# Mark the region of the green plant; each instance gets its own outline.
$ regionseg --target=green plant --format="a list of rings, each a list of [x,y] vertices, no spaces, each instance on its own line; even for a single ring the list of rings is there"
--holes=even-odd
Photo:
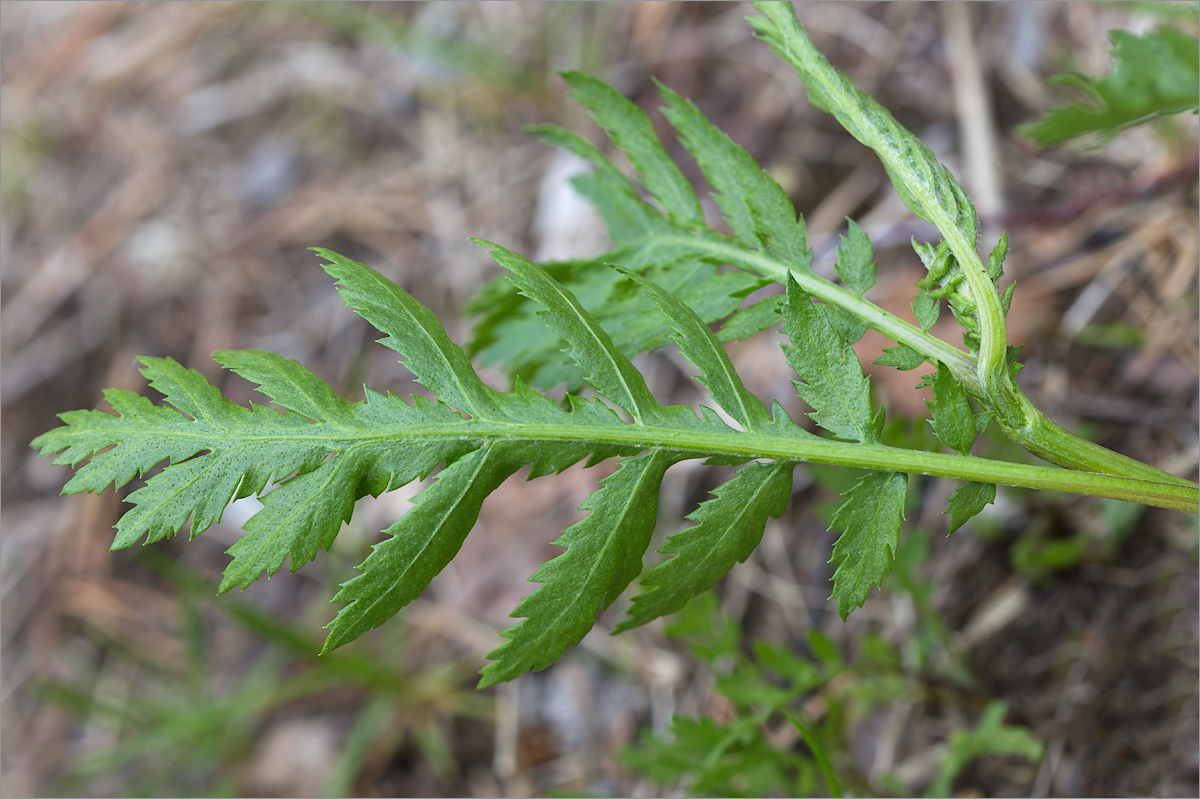
[[[1070,102],[1052,110],[1039,122],[1024,127],[1022,133],[1044,145],[1055,144],[1087,134],[1098,133],[1106,140],[1125,128],[1162,116],[1189,111],[1200,112],[1200,40],[1175,28],[1162,26],[1139,37],[1123,31],[1111,31],[1113,68],[1111,72],[1095,80],[1078,73],[1063,73],[1052,78],[1053,82],[1077,87],[1086,93],[1090,103]]]
[[[74,410],[32,443],[57,464],[79,467],[64,493],[99,492],[169,463],[127,498],[133,506],[118,522],[114,549],[173,536],[190,520],[193,538],[217,521],[230,500],[260,494],[264,505],[233,548],[220,590],[243,587],[289,562],[294,572],[330,546],[356,502],[441,471],[333,599],[346,604],[328,626],[325,653],[383,623],[419,594],[460,548],[486,496],[525,465],[532,480],[577,464],[619,459],[582,508],[590,513],[556,541],[566,549],[531,576],[542,585],[519,604],[480,685],[489,685],[553,663],[638,576],[654,529],[659,483],[670,465],[692,457],[741,468],[689,517],[696,524],[670,537],[662,552],[675,555],[648,571],[620,631],[677,610],[747,557],[789,498],[793,468],[802,461],[867,469],[832,519],[839,528],[833,591],[843,618],[863,601],[888,568],[902,525],[909,472],[963,480],[946,509],[953,529],[993,500],[997,484],[1073,492],[1196,512],[1197,485],[1073,436],[1038,412],[1014,381],[1016,348],[1007,345],[1005,319],[1013,288],[999,289],[1007,240],[1002,235],[984,265],[977,254],[978,223],[969,198],[930,151],[814,50],[789,4],[759,3],[752,23],[771,48],[801,74],[812,99],[879,155],[905,203],[946,237],[940,245],[913,244],[929,271],[917,286],[914,326],[864,299],[876,272],[869,238],[853,223],[837,254],[839,284],[812,273],[804,225],[781,188],[689,102],[662,86],[666,115],[716,191],[731,235],[706,227],[696,194],[658,141],[644,112],[602,82],[573,71],[563,76],[634,166],[654,207],[595,146],[570,131],[541,125],[538,134],[591,160],[596,169],[575,182],[605,218],[615,248],[598,259],[540,266],[499,245],[478,241],[510,275],[481,292],[488,308],[470,348],[484,359],[503,362],[517,377],[511,393],[489,388],[431,312],[379,273],[333,252],[318,249],[346,304],[375,326],[437,401],[367,392],[365,402],[349,402],[299,363],[259,350],[217,352],[217,362],[252,382],[280,409],[232,404],[200,374],[169,359],[143,357],[143,372],[166,406],[126,390],[108,389],[104,396],[118,414]],[[932,430],[955,454],[883,445],[884,411],[875,409],[852,346],[869,326],[898,342],[880,361],[907,370],[930,362]],[[810,433],[774,402],[769,408],[745,388],[722,344],[763,330],[780,321],[793,346],[784,349],[798,392],[829,437]],[[629,357],[674,339],[730,422],[710,411],[658,404]],[[977,434],[993,419],[1008,437],[1055,466],[1003,462],[969,455]],[[944,300],[964,329],[964,350],[928,333]],[[592,386],[601,398],[568,397],[558,404],[531,386]],[[774,282],[785,291],[740,309],[745,296]]]
[[[644,730],[636,744],[621,750],[617,756],[628,769],[664,787],[680,784],[693,796],[768,796],[785,790],[785,795],[841,795],[846,784],[865,789],[865,780],[845,763],[847,729],[875,700],[855,692],[861,677],[896,698],[914,690],[900,670],[895,652],[874,637],[864,647],[864,658],[852,665],[845,663],[836,646],[815,628],[809,630],[805,656],[758,639],[749,655],[741,650],[743,634],[737,622],[721,611],[712,593],[687,604],[667,628],[667,637],[685,643],[695,659],[713,672],[715,692],[729,701],[730,709],[726,722],[677,714],[671,720],[668,739]],[[826,702],[819,720],[802,710],[803,701],[819,693]],[[808,751],[798,751],[792,744],[802,738]],[[840,688],[830,691],[830,683],[841,675]]]
[[[812,796],[873,795],[882,791],[904,795],[914,789],[887,774],[871,779],[854,763],[849,744],[861,722],[876,710],[895,702],[928,699],[922,675],[930,663],[909,661],[902,649],[869,632],[859,640],[855,657],[844,658],[836,645],[816,629],[810,629],[805,653],[755,640],[749,653],[742,651],[743,632],[735,621],[722,612],[711,594],[689,604],[666,630],[669,638],[685,643],[696,660],[714,673],[714,691],[729,702],[724,721],[675,714],[666,738],[645,730],[635,744],[619,751],[620,760],[631,771],[664,788],[681,787],[693,796]],[[1018,756],[1037,762],[1043,749],[1027,727],[1004,725],[1005,704],[993,700],[983,711],[975,729],[956,729],[946,738],[946,754],[923,795],[934,797],[951,795],[953,781],[973,760],[988,756]],[[905,576],[900,590],[921,601],[910,567],[897,569]],[[942,622],[934,616],[923,620],[917,634],[937,637]]]

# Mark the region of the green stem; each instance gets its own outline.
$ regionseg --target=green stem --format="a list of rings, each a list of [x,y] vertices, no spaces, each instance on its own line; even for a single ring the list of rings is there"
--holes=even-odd
[[[1189,481],[1076,436],[1048,419],[1039,409],[1029,404],[1029,428],[1018,436],[1010,433],[1009,437],[1031,453],[1050,462],[1066,468],[1185,486],[1194,485]],[[1027,403],[1027,399],[1022,394],[1021,399]]]
[[[829,440],[806,434],[794,436],[775,436],[731,430],[727,433],[634,424],[620,426],[602,425],[509,423],[477,420],[462,424],[431,426],[416,431],[384,425],[359,434],[317,434],[298,431],[295,435],[281,435],[278,430],[260,438],[276,444],[281,440],[311,442],[333,450],[370,441],[412,444],[419,441],[439,444],[447,439],[484,441],[587,442],[599,451],[616,445],[675,452],[694,458],[725,457],[815,463],[885,471],[894,471],[1115,499],[1195,513],[1200,512],[1200,486],[1185,481],[1168,483],[1078,471],[1056,467],[1013,463],[983,458]],[[197,449],[210,449],[223,438],[209,431],[197,436]],[[181,438],[178,429],[139,429],[142,434]],[[229,441],[245,444],[257,436],[229,436]]]
[[[932,361],[946,364],[956,378],[996,416],[1006,436],[1031,453],[1051,463],[1070,469],[1135,478],[1159,483],[1192,484],[1188,481],[1078,437],[1051,421],[1020,392],[1013,395],[1020,406],[1021,426],[1013,427],[1005,423],[1013,414],[1002,418],[991,399],[981,387],[974,357],[846,289],[807,270],[790,269],[786,263],[769,254],[744,248],[732,243],[727,244],[681,237],[667,242],[670,246],[686,246],[728,264],[749,269],[783,284],[789,273],[808,294],[845,309],[891,339],[924,355]]]
[[[980,393],[975,367],[975,359],[969,354],[939,339],[918,327],[888,312],[851,291],[807,270],[791,269],[788,264],[766,253],[750,250],[733,243],[727,244],[701,240],[681,238],[676,244],[683,244],[716,258],[724,263],[749,269],[784,285],[789,273],[809,295],[845,309],[891,339],[927,356],[932,362],[944,362],[973,395]]]
[[[1029,401],[1012,378],[1008,365],[1005,315],[989,274],[976,252],[977,216],[971,201],[932,153],[886,111],[828,63],[810,42],[790,3],[754,3],[768,19],[750,18],[778,55],[793,66],[807,86],[811,101],[835,116],[849,133],[874,151],[882,161],[896,190],[912,210],[938,227],[966,279],[979,321],[979,356],[972,358],[956,348],[937,347],[888,319],[879,324],[861,311],[862,299],[852,302],[832,290],[822,294],[805,286],[809,293],[846,308],[894,339],[944,364],[989,410],[1007,436],[1037,456],[1068,468],[1141,478],[1182,486],[1186,481],[1076,437],[1051,422]]]

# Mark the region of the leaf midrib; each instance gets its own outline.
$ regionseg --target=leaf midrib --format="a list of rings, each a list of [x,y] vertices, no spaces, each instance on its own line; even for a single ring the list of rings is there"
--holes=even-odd
[[[577,444],[590,451],[614,444],[675,451],[696,457],[729,456],[836,465],[884,471],[896,471],[1029,488],[1080,493],[1156,505],[1195,513],[1200,502],[1200,488],[1071,470],[1058,467],[1011,463],[972,456],[910,450],[882,445],[841,442],[809,435],[793,438],[730,430],[726,432],[671,428],[649,424],[637,425],[538,424],[463,420],[457,424],[422,426],[419,431],[380,427],[350,437],[315,434],[298,435],[219,435],[210,430],[192,433],[169,427],[139,428],[138,437],[188,437],[204,443],[197,449],[212,450],[219,441],[238,446],[253,443],[300,443],[321,444],[336,452],[348,447],[393,441],[527,441]]]

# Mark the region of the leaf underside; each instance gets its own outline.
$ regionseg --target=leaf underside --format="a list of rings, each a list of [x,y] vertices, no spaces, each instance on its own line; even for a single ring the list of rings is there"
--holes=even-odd
[[[549,665],[582,640],[601,614],[640,577],[642,588],[615,629],[624,631],[678,610],[746,559],[788,503],[797,456],[763,456],[743,440],[801,442],[852,449],[879,448],[883,420],[853,347],[867,325],[838,306],[815,298],[797,283],[813,278],[804,222],[779,184],[693,104],[659,83],[664,116],[707,180],[724,221],[721,231],[706,225],[700,200],[661,142],[645,112],[598,79],[566,71],[563,79],[633,168],[633,180],[582,135],[543,125],[534,132],[589,161],[593,169],[573,181],[604,219],[613,249],[594,259],[538,265],[503,247],[480,240],[507,277],[482,286],[471,308],[481,316],[466,350],[451,340],[436,316],[398,285],[366,266],[327,250],[317,250],[346,305],[368,321],[436,399],[403,398],[366,389],[363,402],[346,401],[302,364],[259,350],[217,352],[216,362],[254,384],[276,406],[234,404],[198,372],[165,358],[142,357],[143,371],[164,404],[116,388],[104,393],[114,412],[72,411],[33,445],[76,471],[64,492],[98,492],[145,477],[117,526],[114,549],[163,540],[189,525],[192,537],[217,524],[230,501],[258,495],[264,503],[230,551],[221,591],[274,575],[286,561],[293,572],[329,548],[358,500],[432,477],[333,598],[343,606],[328,626],[327,652],[382,624],[415,599],[457,554],[491,492],[526,465],[532,479],[612,459],[614,467],[579,508],[587,514],[554,542],[563,550],[529,577],[537,587],[519,603],[480,681],[485,686]],[[842,617],[861,604],[889,566],[904,518],[907,475],[875,470],[856,482],[831,522],[843,531],[833,548],[833,596]],[[781,323],[797,395],[819,435],[796,424],[777,400],[767,405],[745,387],[723,345]],[[692,457],[737,470],[687,517],[691,525],[668,536],[656,563],[643,573],[644,557],[655,532],[660,485],[669,466]],[[972,412],[965,388],[944,365],[901,345],[878,360],[906,370],[933,361],[931,425],[943,444],[965,455],[988,417]],[[630,357],[672,343],[692,366],[719,411],[660,405]],[[942,301],[970,328],[971,311],[945,247],[917,246],[930,272],[913,305],[922,328],[934,324]],[[891,120],[899,146],[938,191],[944,210],[975,240],[974,208],[932,154]],[[838,294],[858,301],[874,286],[876,266],[868,236],[851,221],[837,251]],[[953,497],[947,512],[953,530],[995,498],[995,486],[968,482]],[[793,33],[774,7],[754,26],[786,59]],[[512,391],[493,390],[476,372],[470,358],[503,365],[513,378]],[[999,279],[1007,240],[1000,240],[987,269],[993,283]],[[900,191],[915,212],[930,216],[929,196]],[[818,105],[849,82],[811,92]],[[566,383],[568,394],[558,401],[540,392]],[[596,390],[594,400],[577,396],[584,384]],[[758,291],[782,282],[781,294]],[[863,114],[887,113],[864,103]]]
[[[250,381],[277,406],[239,406],[229,401],[199,373],[169,359],[143,358],[144,372],[164,405],[121,389],[105,392],[115,412],[75,411],[62,415],[65,424],[34,441],[44,454],[56,453],[55,463],[79,467],[65,492],[102,491],[169,464],[128,497],[132,506],[118,524],[114,549],[173,536],[190,521],[193,537],[218,521],[231,499],[260,494],[263,504],[233,547],[220,590],[243,587],[289,562],[293,572],[330,546],[357,501],[436,474],[334,598],[344,606],[330,624],[324,652],[342,645],[384,622],[415,598],[458,552],[486,497],[518,469],[529,464],[531,478],[558,472],[575,463],[619,458],[617,468],[580,508],[588,513],[556,541],[565,549],[530,578],[541,585],[514,612],[520,617],[482,675],[485,685],[546,666],[582,639],[600,613],[641,574],[643,557],[654,532],[660,483],[669,465],[697,454],[641,445],[624,432],[636,427],[657,441],[700,435],[727,438],[741,434],[715,414],[656,403],[639,372],[566,288],[516,253],[486,244],[522,293],[543,307],[544,322],[562,338],[574,362],[604,400],[568,397],[564,407],[520,383],[508,394],[485,385],[434,316],[398,286],[364,265],[320,249],[346,303],[381,331],[419,381],[439,397],[404,400],[367,389],[364,402],[347,402],[299,363],[257,349],[216,353],[217,362]],[[755,547],[768,517],[780,515],[788,498],[794,461],[746,465],[691,517],[697,525],[670,539],[671,559],[647,574],[650,600],[640,603],[625,626],[646,623],[710,587]],[[774,416],[742,383],[719,340],[692,308],[641,275],[626,275],[645,291],[714,398],[745,430],[811,439],[776,406]]]

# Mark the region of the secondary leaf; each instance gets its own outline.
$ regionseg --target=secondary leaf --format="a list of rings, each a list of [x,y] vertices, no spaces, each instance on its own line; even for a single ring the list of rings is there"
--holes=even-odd
[[[645,289],[673,331],[673,337],[680,347],[681,352],[701,373],[698,378],[708,389],[718,404],[747,430],[754,431],[771,426],[770,417],[763,403],[746,389],[722,344],[696,313],[662,288],[629,270],[621,269],[622,273]]]
[[[667,467],[679,458],[657,451],[621,461],[618,470],[600,482],[602,486],[579,507],[590,515],[566,530],[555,543],[567,550],[538,569],[530,579],[543,585],[521,601],[511,615],[525,619],[500,634],[509,640],[488,655],[494,662],[483,669],[480,688],[516,677],[532,669],[542,669],[559,659],[566,647],[578,644],[595,623],[596,617],[641,573],[643,556],[655,528],[660,481]]]
[[[894,472],[874,472],[867,475],[846,493],[847,500],[834,515],[830,529],[845,528],[833,548],[831,562],[840,562],[833,577],[834,587],[832,597],[836,599],[839,615],[845,620],[852,610],[862,606],[873,583],[878,585],[889,566],[899,540],[899,532],[904,520],[904,506],[908,475]]]
[[[798,217],[790,200],[776,181],[760,168],[745,150],[707,120],[695,105],[660,83],[658,87],[667,104],[664,113],[679,133],[680,140],[697,161],[706,177],[717,192],[715,196],[736,239],[746,246],[757,248],[767,247],[798,269],[808,269],[813,255],[807,244],[804,220]]]
[[[716,336],[723,342],[728,342],[741,340],[772,327],[780,321],[784,296],[776,294],[765,298],[747,307],[735,311],[721,326]]]
[[[872,363],[879,365],[892,366],[902,371],[909,371],[922,365],[926,360],[923,354],[904,346],[886,347],[881,355]]]
[[[916,320],[923,330],[927,331],[936,323],[940,313],[940,301],[923,288],[919,288],[915,298],[911,306]]]
[[[839,235],[839,244],[835,266],[839,278],[858,295],[862,295],[876,283],[876,264],[873,259],[873,249],[869,238],[853,220],[847,219],[849,233],[845,236]]]
[[[790,494],[794,465],[787,463],[753,463],[741,468],[733,478],[713,491],[713,496],[686,518],[698,524],[670,536],[659,552],[675,556],[650,570],[641,583],[648,589],[634,598],[628,616],[617,628],[617,632],[644,624],[656,618],[678,611],[692,598],[710,589],[739,562],[744,562],[761,540],[767,518],[778,518],[786,506]]]
[[[950,498],[946,512],[948,516],[948,534],[956,531],[968,520],[982,511],[988,504],[992,504],[995,500],[996,494],[996,487],[994,483],[970,482],[959,487]]]
[[[436,316],[400,287],[373,270],[329,250],[314,247],[314,252],[327,260],[326,270],[336,281],[345,304],[386,335],[378,342],[408,357],[408,367],[420,383],[435,392],[441,401],[473,416],[484,415],[493,409],[497,393],[479,379],[462,349],[450,340]]]
[[[492,256],[497,263],[510,271],[510,278],[522,293],[544,306],[545,310],[539,313],[551,329],[567,342],[569,355],[584,371],[588,379],[600,393],[619,405],[640,421],[656,406],[643,377],[626,357],[616,348],[607,332],[590,315],[567,288],[553,279],[541,268],[519,255],[482,240],[475,240],[478,244],[492,249]]]
[[[686,228],[703,226],[703,215],[699,202],[683,174],[663,149],[646,114],[628,99],[603,82],[582,72],[567,70],[559,74],[574,90],[571,96],[586,107],[638,170],[643,186],[663,207],[672,221]]]
[[[373,551],[359,567],[362,574],[344,583],[332,601],[348,603],[327,627],[329,634],[321,652],[331,651],[386,621],[423,592],[430,582],[455,556],[477,519],[483,500],[521,464],[506,457],[501,444],[475,450],[444,469],[432,485],[415,497],[415,506],[383,532],[390,537],[373,547]]]
[[[577,391],[583,382],[581,372],[560,348],[556,338],[536,312],[539,306],[521,295],[515,285],[508,280],[486,284],[487,289],[471,302],[468,311],[484,313],[468,347],[485,364],[501,363],[511,373],[540,388],[551,389],[565,381],[568,391]],[[608,265],[628,260],[612,252],[594,261],[543,265],[546,272],[569,288],[580,304],[607,331],[616,348],[629,356],[667,344],[670,330],[648,299],[632,289]],[[639,271],[695,311],[708,324],[726,317],[738,306],[741,296],[762,286],[763,280],[745,272],[719,271],[714,265],[694,259],[652,265]],[[752,320],[764,326],[744,331],[748,335],[770,326],[770,320]]]
[[[852,348],[845,347],[823,311],[793,280],[789,278],[783,316],[788,337],[795,346],[784,348],[788,364],[800,375],[801,381],[793,381],[799,395],[814,410],[808,415],[819,425],[840,438],[863,442],[874,442],[878,440],[871,409],[868,381],[864,378],[861,366]]]
[[[932,415],[931,421],[935,434],[942,443],[964,455],[969,453],[977,434],[977,422],[968,402],[966,390],[943,363],[938,363],[937,370],[930,383],[933,395],[933,401],[926,401]]]
[[[640,199],[635,186],[593,145],[577,133],[554,125],[532,125],[525,129],[554,145],[568,150],[590,162],[596,167],[593,172],[575,176],[571,182],[578,192],[592,203],[603,219],[610,238],[616,247],[638,243],[655,234],[668,234],[673,228],[672,224],[649,204]]]

